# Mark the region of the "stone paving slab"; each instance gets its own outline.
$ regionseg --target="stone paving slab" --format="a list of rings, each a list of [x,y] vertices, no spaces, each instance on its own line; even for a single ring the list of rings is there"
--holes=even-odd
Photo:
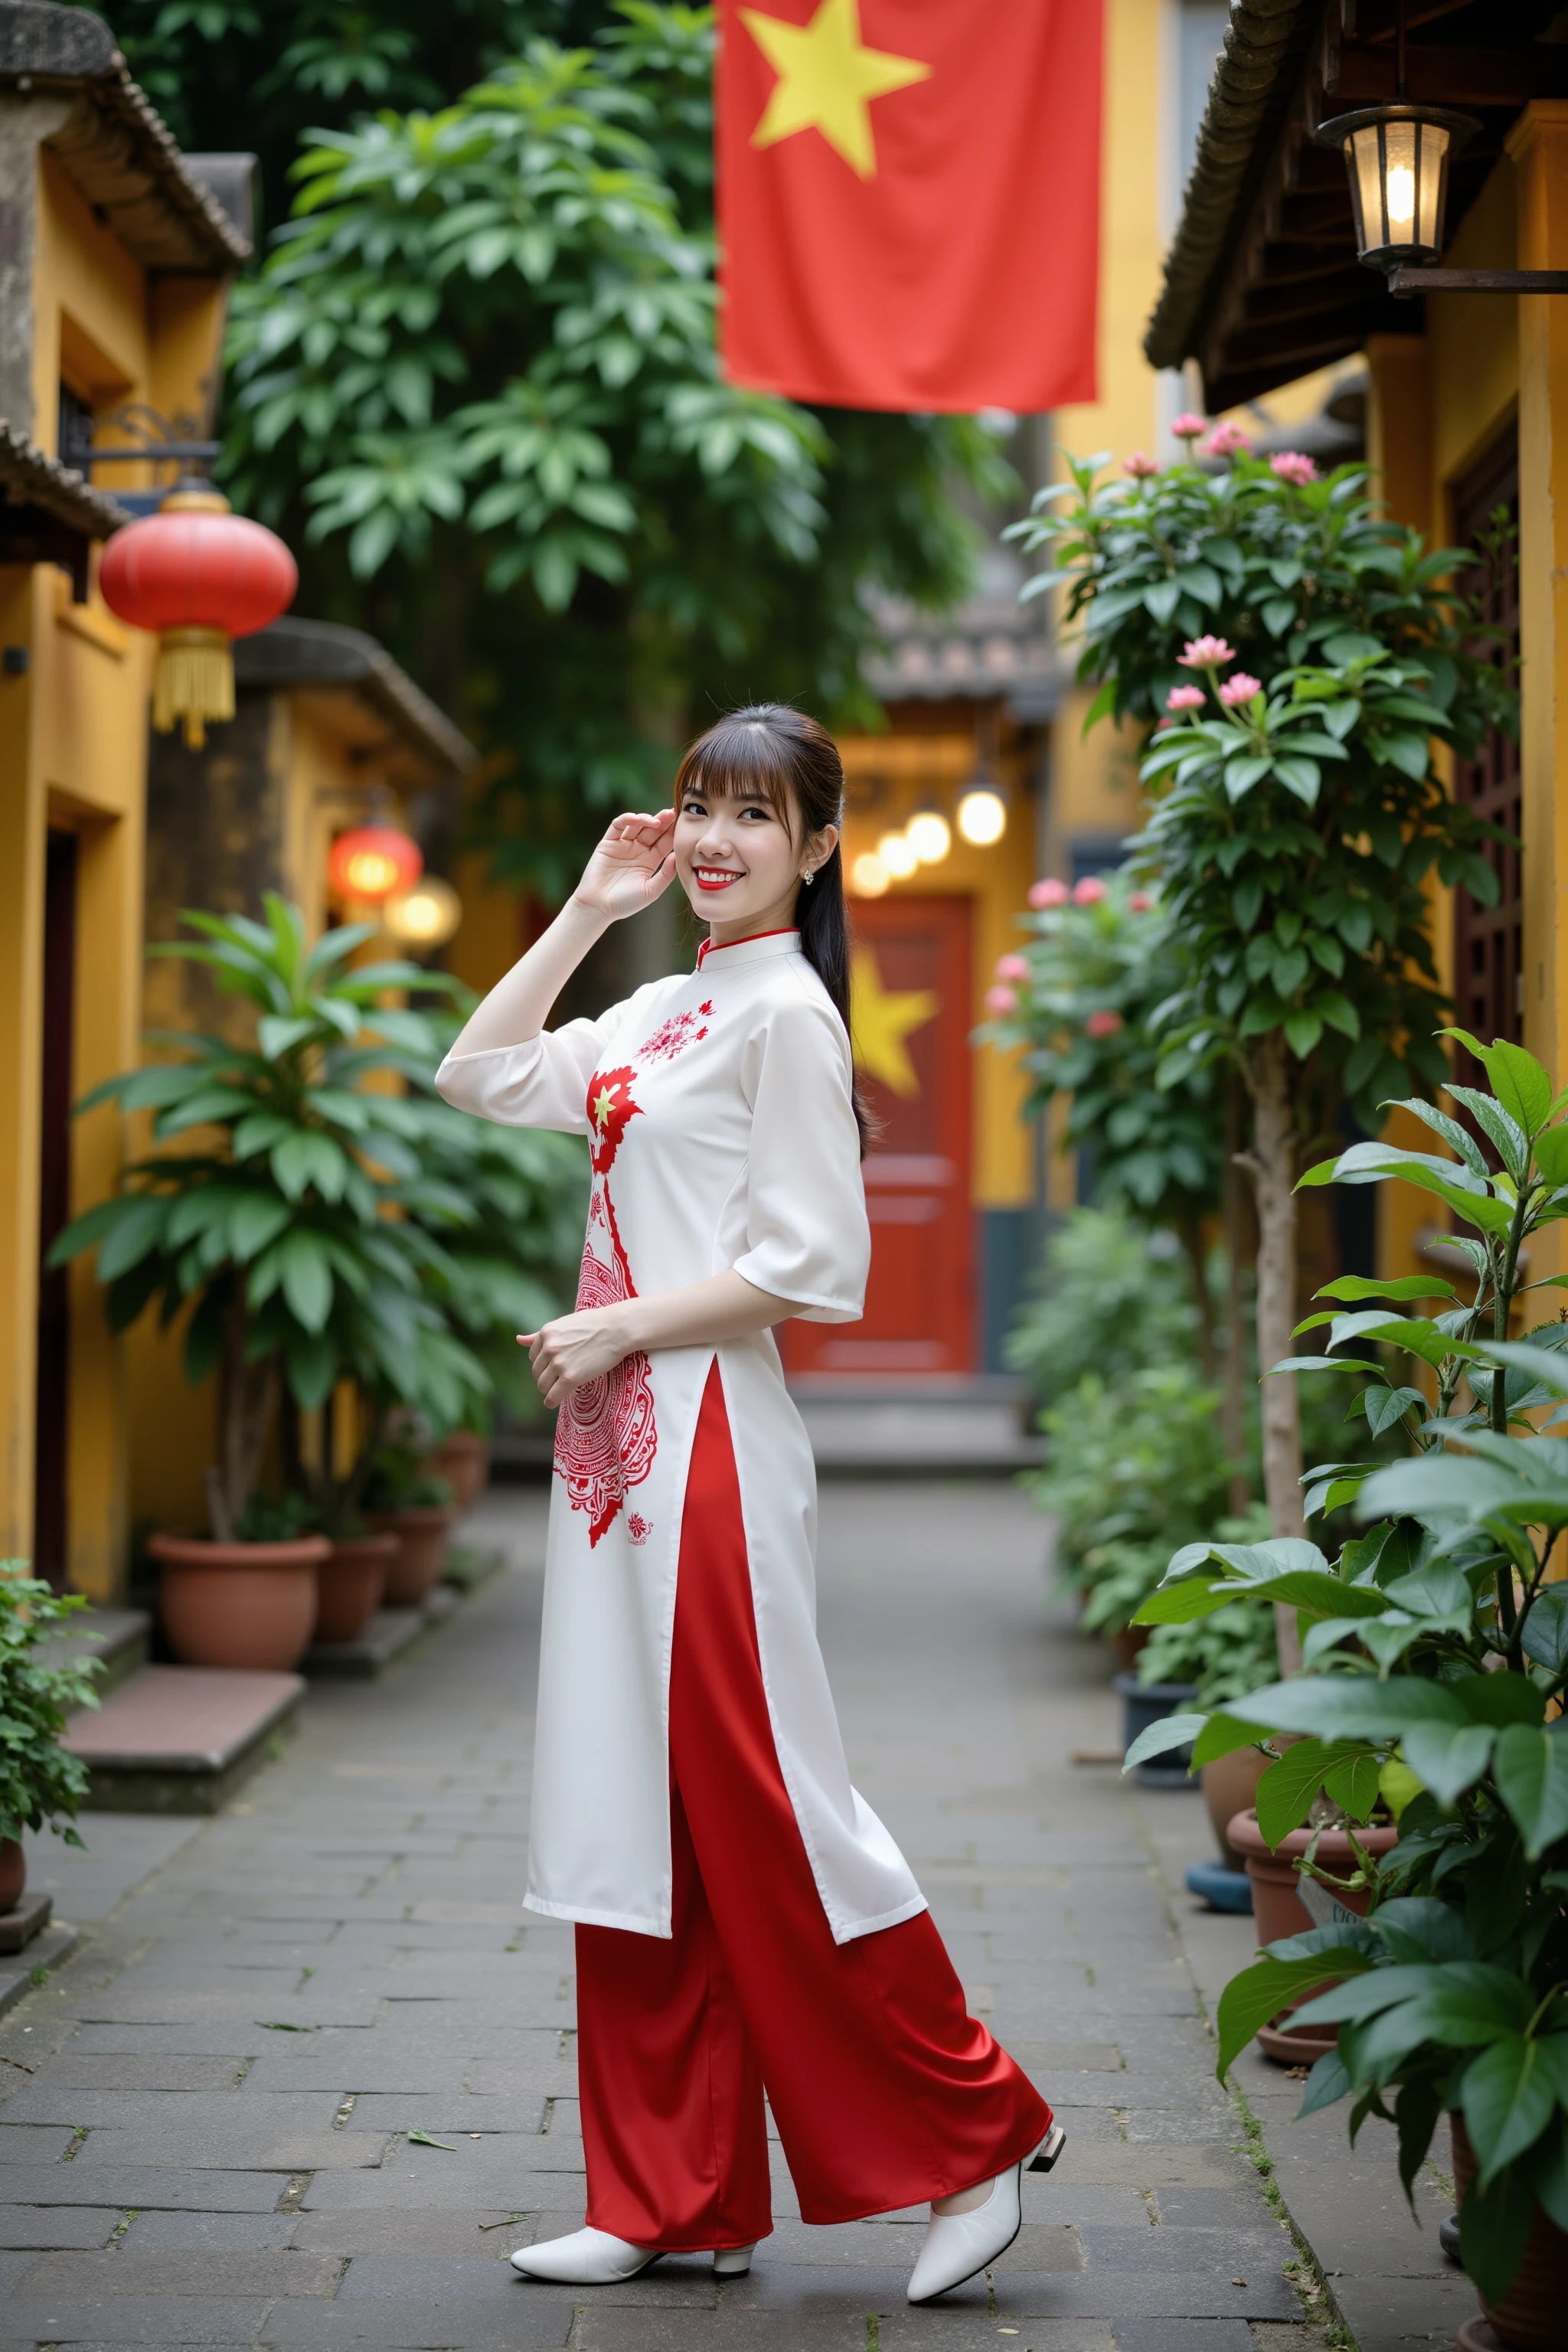
[[[1069,2148],[1053,2175],[1026,2179],[1024,2231],[993,2271],[931,2310],[911,2311],[904,2292],[924,2212],[808,2230],[774,2137],[774,2226],[748,2280],[717,2284],[705,2260],[672,2261],[623,2288],[570,2293],[519,2282],[504,2259],[513,2246],[579,2226],[584,2213],[570,1929],[521,1912],[543,1491],[491,1496],[479,1532],[503,1538],[515,1563],[383,1680],[312,1687],[295,1741],[220,1815],[162,1844],[132,1815],[94,1822],[95,1869],[121,1888],[76,1958],[0,2027],[0,2051],[37,2069],[0,2075],[0,2132],[25,2153],[0,2167],[0,2205],[12,2221],[5,2327],[28,2347],[371,2345],[407,2351],[741,2352],[1318,2352],[1285,2266],[1295,2252],[1247,2155],[1240,2116],[1212,2075],[1212,1984],[1175,1913],[1163,1845],[1197,1834],[1198,1799],[1178,1790],[1171,1808],[1071,1757],[1115,1738],[1106,1655],[1047,1613],[1043,1525],[1007,1486],[843,1483],[824,1492],[821,1626],[858,1783],[910,1853],[971,1999],[1063,2113]],[[1310,2134],[1293,2158],[1332,2189],[1352,2171]],[[113,1838],[122,1832],[142,1864],[114,1881]],[[449,2151],[408,2142],[411,2128],[451,2141]]]

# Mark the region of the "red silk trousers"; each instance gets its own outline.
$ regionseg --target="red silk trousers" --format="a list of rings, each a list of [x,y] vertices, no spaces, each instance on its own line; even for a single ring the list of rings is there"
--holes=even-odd
[[[685,1500],[669,1687],[673,1910],[671,1940],[579,1924],[576,1933],[580,2085],[591,2225],[637,2244],[700,2251],[751,2243],[772,2231],[764,2096],[770,2102],[805,2221],[826,2225],[888,2211],[973,2186],[1027,2155],[1050,2127],[1050,2111],[1018,2067],[966,2010],[963,1990],[928,1912],[842,1945],[834,1943],[777,1760],[760,1667],[739,1485],[716,1362],[700,1409]]]

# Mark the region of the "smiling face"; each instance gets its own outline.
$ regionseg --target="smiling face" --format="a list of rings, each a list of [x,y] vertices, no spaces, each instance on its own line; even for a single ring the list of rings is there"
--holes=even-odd
[[[835,826],[803,839],[794,803],[783,807],[742,782],[739,791],[719,792],[693,785],[687,790],[677,815],[673,843],[679,876],[698,915],[711,925],[714,942],[720,944],[758,932],[792,928],[804,871],[816,867],[830,855],[838,836]]]

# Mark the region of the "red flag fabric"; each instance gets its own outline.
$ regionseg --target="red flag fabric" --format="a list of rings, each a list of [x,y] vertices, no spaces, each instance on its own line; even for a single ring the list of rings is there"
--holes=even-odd
[[[716,91],[721,364],[730,382],[818,404],[898,411],[1007,409],[1024,414],[1095,399],[1102,0],[721,0]]]

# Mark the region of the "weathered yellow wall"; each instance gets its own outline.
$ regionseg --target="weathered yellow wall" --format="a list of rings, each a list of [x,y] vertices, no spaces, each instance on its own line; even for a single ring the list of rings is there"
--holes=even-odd
[[[72,1089],[79,1096],[140,1057],[144,757],[153,642],[116,622],[96,593],[79,608],[58,569],[0,569],[0,636],[29,650],[28,675],[0,681],[0,1105],[8,1146],[0,1158],[0,1413],[5,1475],[0,1540],[6,1551],[28,1553],[32,1538],[41,1047],[43,879],[47,830],[55,824],[79,837]],[[221,328],[222,288],[194,279],[151,303],[142,272],[44,152],[39,163],[34,383],[38,444],[54,450],[61,368],[78,394],[101,407],[151,396],[163,408],[203,412]],[[122,1350],[109,1336],[89,1261],[72,1269],[68,1477],[70,1496],[69,1582],[100,1600],[112,1596],[123,1575],[129,1503],[130,1433]],[[79,1213],[111,1190],[125,1154],[125,1121],[106,1107],[80,1120],[72,1136],[72,1205]],[[172,322],[165,343],[157,313]]]

